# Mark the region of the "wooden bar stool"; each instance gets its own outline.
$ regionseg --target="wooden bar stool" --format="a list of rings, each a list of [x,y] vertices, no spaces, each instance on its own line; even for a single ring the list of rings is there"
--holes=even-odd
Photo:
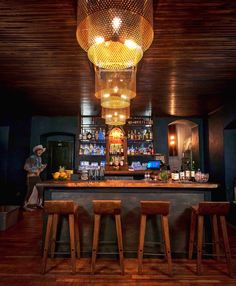
[[[42,267],[42,273],[44,274],[46,271],[46,265],[48,256],[49,246],[51,251],[51,257],[53,258],[55,253],[56,237],[57,231],[57,227],[59,215],[67,215],[69,219],[70,246],[71,259],[72,267],[72,272],[75,273],[76,271],[76,265],[75,250],[76,250],[78,259],[80,256],[80,243],[79,238],[78,219],[77,215],[78,211],[78,205],[72,201],[66,200],[68,201],[60,200],[54,200],[50,201],[44,201],[44,209],[48,216],[47,223],[45,240],[44,247]],[[52,231],[52,239],[50,237]],[[76,248],[74,247],[76,242]]]
[[[93,237],[92,256],[91,269],[91,273],[94,274],[95,268],[96,259],[98,247],[99,234],[100,230],[101,215],[111,215],[115,216],[116,230],[118,243],[119,255],[120,263],[120,267],[122,275],[124,274],[124,266],[123,245],[122,235],[121,220],[121,201],[119,200],[93,200],[94,216],[94,232]]]
[[[162,233],[164,241],[165,249],[165,256],[167,260],[168,264],[168,269],[169,275],[172,275],[172,266],[171,251],[170,246],[169,229],[168,218],[170,206],[170,202],[166,201],[142,201],[140,202],[141,206],[141,212],[140,233],[139,239],[138,256],[138,273],[141,274],[142,272],[143,251],[144,247],[144,241],[146,228],[146,224],[147,216],[150,215],[160,215],[161,217]]]
[[[195,237],[196,225],[197,223],[197,273],[199,276],[202,272],[202,256],[203,236],[204,216],[209,215],[211,218],[213,243],[217,260],[219,259],[220,253],[220,246],[218,226],[218,221],[219,219],[222,232],[224,248],[225,252],[227,266],[229,275],[232,276],[232,271],[231,256],[228,237],[226,222],[225,216],[229,212],[230,204],[227,202],[202,202],[195,206],[192,206],[191,219],[190,231],[189,248],[189,259],[192,259],[194,242]]]

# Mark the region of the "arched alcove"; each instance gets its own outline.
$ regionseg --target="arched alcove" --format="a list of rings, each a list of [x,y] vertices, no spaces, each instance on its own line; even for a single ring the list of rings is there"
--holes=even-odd
[[[225,176],[225,180],[226,196],[229,201],[236,200],[236,195],[234,192],[234,181],[236,177],[236,125],[236,120],[234,120],[227,125],[224,130],[224,162]]]
[[[199,125],[194,122],[189,120],[181,119],[180,120],[176,120],[172,122],[168,125],[168,136],[169,158],[169,164],[171,169],[180,170],[181,165],[186,165],[188,161],[192,164],[193,160],[198,168],[200,165],[200,161],[199,138]]]

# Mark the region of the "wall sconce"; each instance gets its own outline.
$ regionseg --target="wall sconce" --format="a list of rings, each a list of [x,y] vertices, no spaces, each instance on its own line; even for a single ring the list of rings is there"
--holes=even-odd
[[[168,138],[169,152],[169,156],[178,156],[178,148],[177,139],[176,126],[174,123],[173,125],[169,125],[168,128]]]

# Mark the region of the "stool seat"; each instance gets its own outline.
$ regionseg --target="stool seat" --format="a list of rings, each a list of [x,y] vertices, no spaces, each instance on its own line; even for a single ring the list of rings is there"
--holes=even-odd
[[[228,271],[229,275],[232,276],[231,256],[228,237],[226,221],[225,217],[229,211],[230,205],[228,202],[200,202],[199,204],[191,207],[192,212],[191,213],[190,235],[189,244],[189,259],[192,259],[196,227],[197,225],[197,274],[200,275],[202,271],[201,267],[202,259],[203,232],[204,220],[204,216],[210,216],[212,223],[212,230],[213,242],[216,254],[217,259],[219,259],[220,253],[220,246],[218,226],[218,221],[219,219],[222,232],[223,240],[226,259]]]
[[[140,275],[142,272],[143,251],[144,247],[144,241],[145,237],[146,225],[147,216],[152,215],[161,215],[162,232],[165,248],[165,257],[167,258],[169,275],[172,275],[172,267],[171,252],[170,245],[169,230],[168,217],[170,209],[170,202],[168,201],[140,201],[141,212],[140,231],[139,241],[138,254],[138,271]]]
[[[46,271],[46,267],[50,241],[51,243],[51,257],[54,257],[56,241],[57,231],[58,220],[60,215],[64,215],[68,216],[69,222],[70,244],[71,259],[72,267],[72,272],[75,273],[76,269],[75,250],[79,259],[80,255],[80,244],[79,240],[78,217],[78,210],[79,206],[73,201],[69,200],[53,200],[51,201],[44,201],[44,212],[48,215],[46,233],[44,245],[44,249],[42,267],[42,273],[44,274]],[[50,237],[52,231],[52,239]]]
[[[107,215],[111,215],[120,214],[121,212],[121,200],[93,200],[93,205],[94,213],[96,214]]]
[[[122,233],[121,222],[121,200],[93,200],[94,218],[94,232],[93,237],[92,256],[91,269],[91,273],[94,274],[97,253],[100,228],[101,216],[104,215],[111,215],[115,216],[116,229],[118,245],[119,253],[120,264],[121,274],[124,274],[124,266],[123,245]]]
[[[164,201],[140,201],[141,209],[141,214],[152,215],[165,215],[165,216],[169,214],[170,206],[170,202]]]
[[[229,211],[230,205],[228,202],[202,202],[197,205],[193,205],[192,208],[193,211],[200,215],[215,215],[213,214],[219,215],[226,216]]]
[[[78,203],[77,205],[74,201],[58,200],[55,200],[51,201],[45,201],[44,206],[44,211],[49,214],[55,214],[53,213],[60,214],[75,214],[78,210]]]

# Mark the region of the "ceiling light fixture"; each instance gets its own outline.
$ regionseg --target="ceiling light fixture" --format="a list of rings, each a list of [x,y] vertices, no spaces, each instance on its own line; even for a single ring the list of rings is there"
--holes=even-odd
[[[141,0],[137,1],[133,0],[78,0],[77,9],[77,28],[76,35],[79,45],[87,52],[89,60],[95,65],[107,69],[118,70],[134,66],[140,61],[144,53],[150,46],[153,40],[154,33],[153,30],[153,0]]]

